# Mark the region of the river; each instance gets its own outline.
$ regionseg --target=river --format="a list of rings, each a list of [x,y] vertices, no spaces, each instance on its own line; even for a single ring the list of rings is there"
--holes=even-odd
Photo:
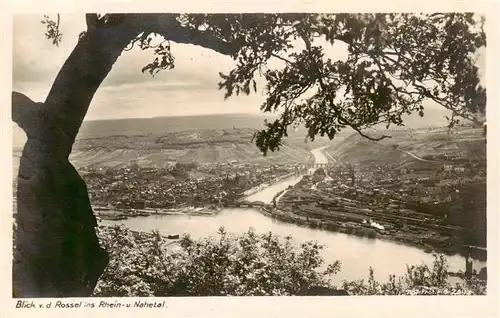
[[[407,264],[411,265],[425,263],[431,265],[433,260],[432,255],[414,247],[383,240],[371,239],[303,227],[278,221],[261,214],[257,209],[247,208],[225,208],[216,216],[159,215],[131,218],[120,221],[103,221],[104,224],[111,224],[122,223],[133,230],[142,231],[150,231],[156,229],[163,234],[188,234],[195,238],[201,238],[211,236],[216,236],[219,228],[224,227],[229,233],[240,234],[246,232],[251,227],[258,233],[265,233],[270,231],[281,236],[291,235],[297,245],[305,241],[313,240],[325,246],[321,253],[327,264],[337,260],[341,261],[341,272],[332,277],[332,282],[339,285],[343,279],[353,280],[367,277],[369,267],[371,266],[377,279],[387,280],[389,274],[404,275]],[[293,176],[252,195],[246,198],[250,201],[261,201],[269,204],[276,193],[299,181],[301,177]],[[446,257],[452,271],[465,270],[465,259],[458,255]],[[327,163],[328,160],[322,151],[324,147],[311,150],[317,163]],[[478,272],[482,267],[486,266],[486,262],[474,261],[474,267]]]

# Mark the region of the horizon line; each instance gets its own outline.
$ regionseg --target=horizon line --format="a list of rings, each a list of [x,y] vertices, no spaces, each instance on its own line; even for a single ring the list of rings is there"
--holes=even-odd
[[[256,112],[248,113],[243,112],[239,113],[235,112],[236,113],[220,113],[198,114],[187,114],[175,115],[177,114],[169,115],[165,115],[146,117],[130,117],[114,118],[92,119],[84,119],[83,122],[109,121],[116,120],[123,120],[146,119],[165,118],[180,117],[198,117],[215,116],[219,116],[223,115],[227,116],[244,115],[251,116],[264,117],[268,115],[273,116],[278,116],[275,114],[269,114]]]

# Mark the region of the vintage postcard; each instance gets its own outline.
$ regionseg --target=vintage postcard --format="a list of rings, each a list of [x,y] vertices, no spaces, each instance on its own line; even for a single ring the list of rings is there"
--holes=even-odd
[[[194,317],[331,316],[464,316],[493,317],[498,314],[498,251],[498,173],[495,135],[497,130],[496,89],[496,4],[459,2],[398,4],[303,2],[188,3],[162,7],[131,1],[55,6],[27,2],[11,6],[5,22],[2,69],[2,136],[4,180],[2,260],[4,264],[2,317],[87,315],[130,314]]]

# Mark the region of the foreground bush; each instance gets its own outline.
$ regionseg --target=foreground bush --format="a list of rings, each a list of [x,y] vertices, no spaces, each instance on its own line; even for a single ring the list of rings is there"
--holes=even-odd
[[[314,242],[306,242],[297,247],[291,241],[291,237],[281,238],[270,233],[259,235],[252,230],[240,236],[229,235],[221,228],[217,238],[194,240],[185,235],[175,244],[163,238],[158,232],[148,233],[136,233],[122,226],[104,227],[99,228],[98,233],[102,244],[110,254],[110,263],[101,278],[94,292],[94,296],[215,296],[232,295],[237,296],[260,295],[301,295],[312,289],[319,287],[333,288],[329,278],[340,270],[340,261],[325,266],[319,251],[324,247]],[[388,282],[379,283],[374,280],[372,269],[367,281],[344,282],[341,288],[346,290],[352,295],[450,294],[485,294],[485,283],[476,281],[453,287],[447,283],[447,267],[444,257],[437,257],[432,269],[424,265],[410,266],[405,276],[398,278],[391,276]]]
[[[448,267],[444,255],[434,255],[435,260],[431,269],[426,264],[408,266],[404,277],[399,277],[391,274],[387,282],[379,282],[374,279],[374,271],[370,266],[368,280],[344,281],[341,287],[352,295],[486,295],[486,282],[474,278],[462,284],[451,285],[448,281]]]
[[[194,240],[187,236],[182,237],[176,246],[170,245],[155,231],[151,235],[135,234],[125,227],[101,227],[99,233],[103,245],[110,254],[110,262],[94,293],[98,296],[190,296],[253,295],[292,295],[302,293],[312,287],[329,286],[328,276],[337,272],[340,267],[339,263],[330,264],[325,271],[318,271],[324,260],[319,255],[322,246],[312,242],[303,243],[299,249],[292,245],[290,237],[282,239],[271,234],[258,235],[252,230],[238,237],[230,235],[221,229],[217,238],[209,238],[201,240]]]

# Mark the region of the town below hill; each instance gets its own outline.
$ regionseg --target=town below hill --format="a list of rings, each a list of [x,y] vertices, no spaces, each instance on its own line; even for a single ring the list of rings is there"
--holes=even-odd
[[[315,175],[306,175],[301,182],[280,194],[264,212],[282,220],[362,236],[387,238],[452,253],[458,252],[462,245],[486,247],[486,139],[481,128],[459,127],[449,131],[445,128],[400,129],[382,132],[392,137],[377,142],[371,141],[357,134],[339,136],[333,141],[320,138],[313,143],[304,141],[304,131],[293,132],[279,151],[269,153],[265,158],[251,140],[257,128],[219,127],[190,129],[162,132],[157,127],[155,132],[97,135],[78,138],[70,159],[86,180],[93,205],[111,210],[174,208],[190,206],[219,208],[225,204],[241,199],[248,190],[287,175],[305,172],[304,165],[315,163],[311,150],[321,148],[328,161],[327,166],[317,169]]]
[[[265,165],[303,163],[312,159],[310,151],[313,147],[312,143],[306,143],[303,138],[288,138],[278,152],[271,152],[265,157],[251,140],[256,130],[248,128],[233,128],[227,129],[190,130],[177,132],[172,132],[159,135],[150,134],[144,135],[118,135],[99,138],[81,139],[76,141],[70,160],[77,167],[110,168],[108,167],[122,168],[136,164],[143,168],[167,168],[179,163],[185,164],[194,163],[199,165],[238,164],[250,164]],[[327,141],[314,142],[314,146],[327,144]]]
[[[392,137],[375,143],[358,135],[352,135],[336,145],[325,149],[327,156],[335,162],[334,166],[325,171],[327,177],[316,183],[313,189],[300,187],[283,198],[284,202],[293,203],[295,211],[310,209],[310,216],[315,215],[321,219],[344,218],[349,222],[359,223],[375,220],[384,224],[379,232],[397,237],[402,241],[409,241],[454,252],[458,251],[462,244],[486,247],[486,139],[481,128],[459,127],[451,131],[446,128],[430,128],[411,130],[399,130],[386,133]],[[303,202],[301,208],[299,202]]]

